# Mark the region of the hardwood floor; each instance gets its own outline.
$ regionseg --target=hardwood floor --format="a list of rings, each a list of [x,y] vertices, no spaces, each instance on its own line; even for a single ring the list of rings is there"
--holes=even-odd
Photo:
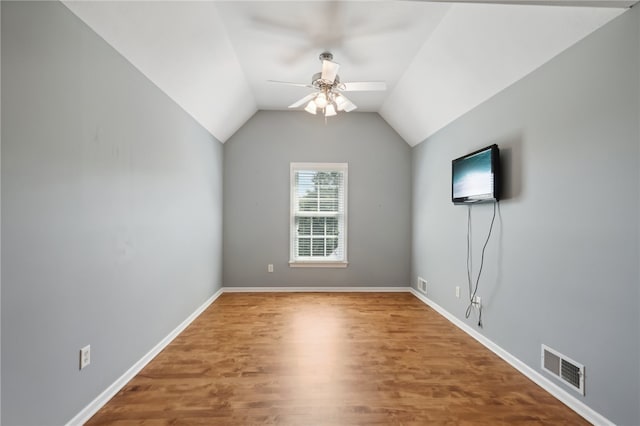
[[[425,305],[409,293],[225,293],[215,302],[86,424],[91,425],[256,425],[263,424],[296,425],[450,425],[588,424],[585,420]]]

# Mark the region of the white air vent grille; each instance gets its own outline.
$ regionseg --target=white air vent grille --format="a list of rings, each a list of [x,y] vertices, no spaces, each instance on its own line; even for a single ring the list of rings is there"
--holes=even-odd
[[[557,376],[560,376],[560,366],[561,358],[553,353],[543,349],[543,367],[550,372]]]
[[[585,376],[584,371],[584,366],[576,362],[562,354],[542,344],[542,358],[541,362],[543,370],[547,371],[570,385],[571,388],[583,395],[585,394],[584,383]]]

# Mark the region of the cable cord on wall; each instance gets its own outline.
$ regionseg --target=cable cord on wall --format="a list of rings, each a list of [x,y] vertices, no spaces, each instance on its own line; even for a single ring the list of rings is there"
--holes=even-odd
[[[489,230],[481,252],[481,261],[477,277],[474,285],[472,280],[471,255],[472,250],[471,245],[471,209],[472,205],[468,205],[467,247],[467,273],[469,293],[470,297],[469,304],[465,313],[465,318],[469,318],[471,314],[478,288],[480,279],[482,273],[486,248],[490,239],[496,216],[496,208],[497,202],[493,202],[493,214]],[[482,304],[479,308],[478,326],[482,327]]]

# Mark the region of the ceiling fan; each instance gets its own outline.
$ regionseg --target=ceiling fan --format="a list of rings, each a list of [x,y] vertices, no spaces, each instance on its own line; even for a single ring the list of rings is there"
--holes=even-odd
[[[313,75],[310,84],[288,82],[269,80],[270,82],[295,86],[315,89],[315,91],[287,107],[289,108],[298,108],[306,104],[304,110],[315,115],[319,111],[323,112],[325,117],[336,116],[338,111],[344,111],[349,112],[354,110],[358,107],[346,97],[342,92],[363,91],[382,91],[386,90],[386,83],[381,81],[359,82],[341,82],[338,74],[339,64],[333,61],[333,55],[329,52],[324,52],[319,55],[322,66],[322,71]]]

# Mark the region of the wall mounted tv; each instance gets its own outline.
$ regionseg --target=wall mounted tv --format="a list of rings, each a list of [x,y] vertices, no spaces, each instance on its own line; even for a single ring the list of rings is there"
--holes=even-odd
[[[452,202],[455,204],[464,204],[486,202],[495,202],[499,200],[500,167],[499,166],[499,150],[498,146],[494,144],[456,159],[452,160]]]

